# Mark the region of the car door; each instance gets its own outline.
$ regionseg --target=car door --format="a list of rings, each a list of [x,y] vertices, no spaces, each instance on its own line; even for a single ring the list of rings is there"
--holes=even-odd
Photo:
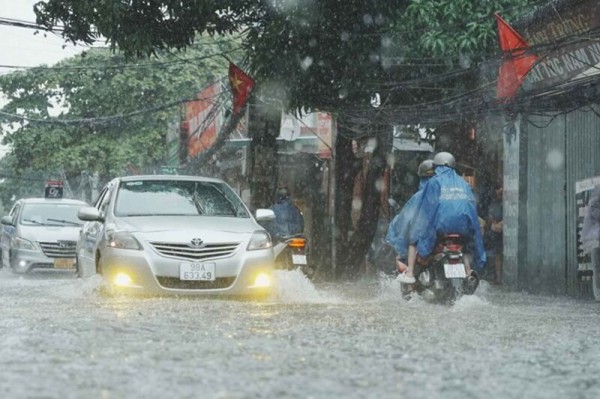
[[[98,242],[102,236],[103,228],[103,222],[99,221],[89,221],[85,223],[80,231],[80,235],[77,246],[77,254],[80,271],[80,275],[89,275],[96,272],[95,257]],[[105,215],[107,207],[110,201],[111,191],[111,186],[109,183],[101,192],[94,206],[100,211],[101,215]]]

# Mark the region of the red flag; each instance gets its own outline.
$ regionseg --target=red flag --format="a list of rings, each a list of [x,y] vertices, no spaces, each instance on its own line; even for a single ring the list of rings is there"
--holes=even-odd
[[[255,84],[254,80],[238,67],[230,62],[229,67],[229,80],[233,96],[233,115],[239,113],[246,103]]]
[[[498,99],[507,101],[516,95],[521,84],[527,74],[537,60],[537,56],[532,54],[527,54],[526,51],[529,47],[526,41],[509,25],[497,14],[496,15],[500,46],[506,55],[502,61],[499,71],[499,75],[497,87],[497,95]]]

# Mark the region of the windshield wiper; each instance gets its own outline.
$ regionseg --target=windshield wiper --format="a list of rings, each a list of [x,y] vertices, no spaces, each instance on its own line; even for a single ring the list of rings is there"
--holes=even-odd
[[[196,214],[184,213],[132,213],[130,214],[126,214],[120,215],[120,214],[117,216],[126,217],[133,217],[154,216],[197,216]]]
[[[76,226],[81,226],[81,224],[77,222],[71,221],[70,220],[58,219],[48,218],[47,221],[51,221],[64,223],[69,224]]]
[[[37,220],[29,219],[22,219],[22,221],[32,223],[38,225],[43,225],[45,224]]]

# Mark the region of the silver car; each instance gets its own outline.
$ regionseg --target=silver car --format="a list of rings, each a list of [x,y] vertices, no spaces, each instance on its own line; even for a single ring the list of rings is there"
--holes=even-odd
[[[75,249],[80,229],[83,224],[77,217],[78,209],[88,206],[87,202],[71,199],[29,198],[18,200],[11,209],[10,214],[2,218],[2,234],[1,238],[2,256],[2,266],[11,268],[15,273],[26,273],[35,269],[52,269],[75,270]]]
[[[272,220],[275,216],[271,210],[258,210],[255,219],[241,200],[229,186],[221,180],[189,176],[165,176],[151,175],[123,177],[112,180],[102,191],[94,207],[80,209],[79,218],[87,222],[82,229],[77,245],[79,272],[82,277],[98,273],[115,289],[131,292],[184,295],[204,295],[211,294],[264,296],[270,292],[274,265],[272,245],[269,234],[255,220]]]

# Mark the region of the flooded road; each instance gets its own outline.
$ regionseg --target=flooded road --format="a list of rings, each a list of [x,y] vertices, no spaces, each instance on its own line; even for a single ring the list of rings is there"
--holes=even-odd
[[[100,279],[79,280],[70,275],[41,274],[20,278],[0,269],[0,398],[19,398],[391,398],[600,398],[600,304],[561,297],[543,297],[505,291],[483,283],[476,296],[462,298],[453,308],[401,299],[394,285],[370,281],[319,284],[315,286],[293,271],[278,275],[279,291],[271,301],[253,302],[207,299],[110,297],[102,293]]]

